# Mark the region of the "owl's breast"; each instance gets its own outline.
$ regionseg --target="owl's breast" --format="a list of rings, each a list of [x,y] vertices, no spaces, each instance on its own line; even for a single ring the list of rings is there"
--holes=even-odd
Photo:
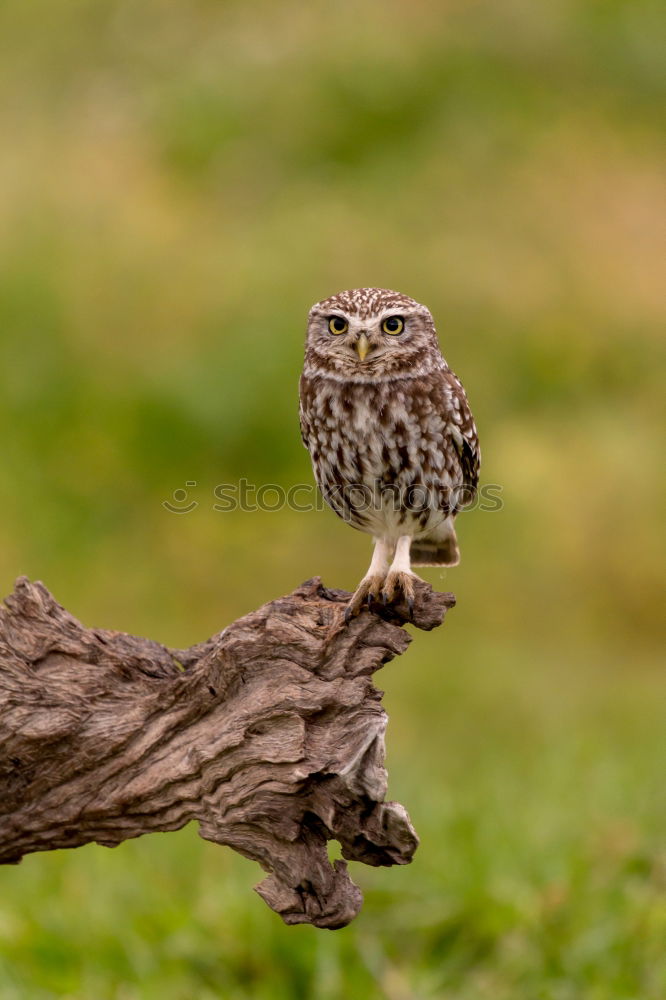
[[[416,378],[373,383],[345,382],[323,379],[310,379],[301,386],[301,418],[304,440],[310,452],[316,479],[326,501],[343,518],[364,531],[397,534],[415,528],[410,522],[417,518],[421,532],[431,530],[433,520],[442,520],[440,497],[442,489],[452,485],[452,477],[446,461],[447,442],[450,438],[447,416],[428,393],[420,391]],[[420,493],[414,510],[414,494],[418,489]]]

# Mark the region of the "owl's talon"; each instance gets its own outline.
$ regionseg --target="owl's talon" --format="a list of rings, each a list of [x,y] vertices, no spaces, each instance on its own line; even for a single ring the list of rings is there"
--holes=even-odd
[[[401,570],[391,570],[387,576],[382,592],[382,600],[385,605],[393,603],[401,596],[404,598],[408,611],[410,617],[412,617],[414,606],[414,581],[419,578],[414,574],[410,572]]]
[[[345,611],[345,623],[348,625],[352,618],[365,609],[370,610],[372,603],[376,601],[382,585],[383,579],[375,574],[363,578],[349,602]]]

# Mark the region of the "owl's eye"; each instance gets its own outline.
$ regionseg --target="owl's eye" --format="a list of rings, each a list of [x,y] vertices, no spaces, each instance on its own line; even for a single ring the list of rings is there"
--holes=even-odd
[[[333,316],[329,318],[328,325],[329,331],[335,335],[340,335],[346,333],[349,325],[347,321],[341,317],[337,316]]]
[[[404,320],[399,316],[392,316],[385,319],[382,323],[382,331],[392,336],[399,335],[404,329]]]

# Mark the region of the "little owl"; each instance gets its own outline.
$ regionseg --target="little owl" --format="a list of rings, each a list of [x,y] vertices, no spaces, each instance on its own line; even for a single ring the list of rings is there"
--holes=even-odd
[[[415,578],[410,566],[454,566],[460,561],[454,521],[458,511],[472,503],[477,489],[480,454],[476,428],[463,387],[441,354],[430,310],[409,297],[390,290],[366,288],[340,292],[314,305],[309,314],[304,366],[300,384],[300,418],[303,441],[310,453],[316,481],[328,505],[352,526],[374,536],[375,545],[370,567],[358,586],[347,609],[348,618],[376,599],[389,603],[401,593],[410,607],[413,603]]]

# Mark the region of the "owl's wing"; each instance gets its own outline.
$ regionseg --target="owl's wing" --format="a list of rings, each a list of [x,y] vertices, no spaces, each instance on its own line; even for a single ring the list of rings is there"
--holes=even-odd
[[[308,404],[311,390],[309,383],[305,376],[301,376],[299,387],[299,414],[301,437],[304,445],[306,449],[310,450],[311,421],[309,417],[310,408]]]
[[[441,405],[447,421],[447,435],[458,462],[464,489],[464,503],[470,503],[475,497],[478,484],[481,454],[476,427],[466,394],[460,381],[454,373],[447,369],[442,375],[439,388]]]

